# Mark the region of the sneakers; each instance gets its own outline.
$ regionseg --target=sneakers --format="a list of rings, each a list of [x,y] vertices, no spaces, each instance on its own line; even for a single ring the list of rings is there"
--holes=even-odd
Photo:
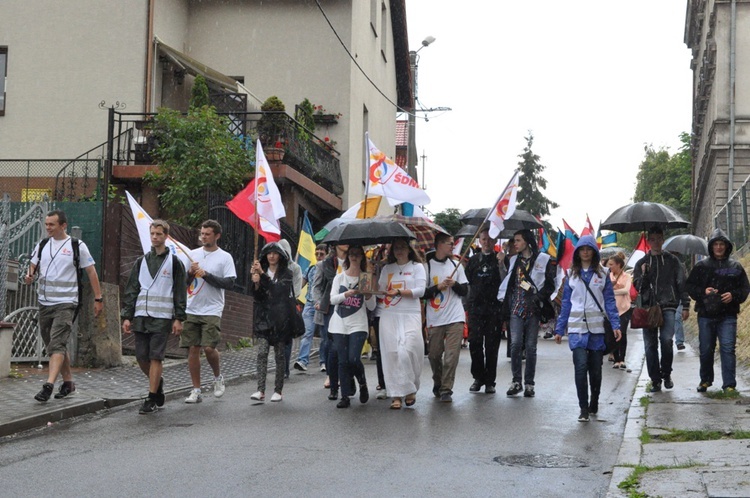
[[[338,399],[338,390],[335,389],[331,389],[329,394],[327,399],[333,401]]]
[[[713,384],[709,382],[701,382],[697,388],[697,392],[707,392],[708,387],[709,387]]]
[[[149,414],[157,411],[158,409],[156,401],[150,398],[146,398],[143,403],[139,410],[139,414]]]
[[[589,414],[589,410],[586,408],[582,408],[578,418],[579,423],[580,422],[589,422],[590,420]]]
[[[512,384],[511,382],[510,388],[507,390],[506,395],[511,396],[515,395],[519,393],[523,390],[521,384],[517,382],[513,382]]]
[[[440,396],[440,401],[443,402],[449,403],[453,402],[451,393],[446,393],[448,392],[444,393]]]
[[[360,402],[364,404],[365,402],[366,404],[369,399],[369,392],[368,388],[366,384],[361,384],[360,387],[360,393],[359,398]]]
[[[307,366],[301,362],[300,361],[296,361],[293,366],[295,370],[303,371],[307,371]]]
[[[661,390],[661,382],[652,382],[652,385],[650,389],[649,388],[649,392],[655,393],[656,392],[660,392]]]
[[[532,385],[526,385],[525,388],[524,393],[524,397],[530,398],[535,396],[534,386]]]
[[[251,394],[250,398],[253,400],[260,401],[264,401],[265,397],[264,393],[260,391],[256,391],[255,393]]]
[[[665,388],[668,389],[672,389],[674,386],[674,384],[670,376],[666,376],[668,377],[664,377],[663,382]]]
[[[164,383],[164,381],[163,376],[160,380],[160,381],[154,401],[156,402],[157,407],[161,407],[164,406],[165,402],[165,394],[163,389]]]
[[[590,415],[595,415],[598,413],[598,399],[591,398],[588,409]]]
[[[433,387],[432,392],[434,396],[434,397],[439,398],[441,397],[440,392],[440,387],[442,387],[438,384],[434,384]]]
[[[724,388],[723,389],[724,393],[728,395],[733,395],[737,393],[737,391],[735,387],[729,386]]]
[[[376,399],[380,400],[384,400],[387,399],[387,394],[385,390],[381,390],[377,392]]]
[[[76,389],[75,384],[71,381],[64,381],[59,390],[54,396],[55,399],[62,399],[75,394]]]
[[[194,389],[196,388],[192,389],[189,395],[185,400],[185,403],[192,404],[198,403],[202,402],[202,396],[200,388],[196,389]]]
[[[223,396],[223,395],[225,391],[225,384],[224,380],[223,375],[220,374],[219,376],[215,378],[214,383],[214,396],[218,398],[219,397]]]
[[[336,407],[339,408],[349,408],[351,403],[349,398],[345,396],[342,396],[341,400],[337,403]],[[276,393],[273,394],[276,395]]]
[[[469,390],[472,393],[478,393],[482,387],[483,383],[477,380],[475,380],[470,387]]]
[[[272,402],[281,402],[282,400],[282,394],[277,392],[274,392],[270,400]]]
[[[678,344],[677,346],[677,350],[685,350],[685,348],[686,348],[684,344]]]
[[[34,399],[40,402],[47,402],[52,395],[55,386],[51,383],[44,383],[41,390],[35,395]]]
[[[485,388],[485,393],[488,394],[494,394],[496,393],[496,389],[494,385],[486,385]]]
[[[549,339],[553,337],[553,336],[552,332],[547,331],[543,336],[543,339]]]
[[[320,372],[326,372],[326,367],[325,363],[322,363],[320,366]]]

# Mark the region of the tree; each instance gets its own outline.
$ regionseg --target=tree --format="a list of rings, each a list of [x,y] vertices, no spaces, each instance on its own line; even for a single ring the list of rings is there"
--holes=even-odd
[[[460,217],[461,213],[458,209],[453,208],[449,208],[436,214],[434,218],[434,222],[439,225],[451,234],[455,234],[461,227]]]
[[[679,152],[670,156],[668,149],[663,146],[656,151],[652,145],[645,146],[645,157],[639,167],[634,198],[635,202],[645,201],[662,203],[675,209],[689,220],[691,216],[691,172],[690,135],[684,132],[680,134],[681,146]]]
[[[253,174],[251,159],[254,155],[254,149],[245,150],[243,143],[230,132],[226,119],[217,114],[214,107],[206,105],[198,106],[192,103],[186,116],[173,109],[161,108],[154,119],[153,130],[157,143],[154,154],[160,169],[146,174],[145,181],[162,190],[159,197],[170,219],[180,224],[196,227],[208,217],[207,191],[228,196],[234,194],[241,189],[246,178]]]
[[[205,106],[210,106],[209,90],[205,78],[201,75],[197,75],[194,81],[191,91],[190,108],[199,108]]]
[[[530,131],[526,138],[527,144],[522,155],[517,156],[522,159],[518,164],[521,174],[519,181],[519,190],[517,196],[517,203],[518,207],[540,218],[550,215],[550,210],[558,207],[560,205],[550,200],[544,195],[543,191],[547,186],[547,181],[542,175],[546,167],[539,162],[540,157],[532,152],[533,139],[533,135]]]

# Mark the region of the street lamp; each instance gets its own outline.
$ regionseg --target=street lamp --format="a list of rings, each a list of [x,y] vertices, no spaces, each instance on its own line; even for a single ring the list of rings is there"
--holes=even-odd
[[[409,113],[408,128],[408,138],[407,173],[414,179],[419,182],[417,174],[418,158],[416,148],[416,116],[417,88],[418,90],[417,77],[418,61],[419,59],[418,52],[433,43],[436,39],[432,36],[428,36],[422,41],[422,45],[418,50],[409,52],[410,60],[410,67],[412,75],[412,94],[411,109]]]

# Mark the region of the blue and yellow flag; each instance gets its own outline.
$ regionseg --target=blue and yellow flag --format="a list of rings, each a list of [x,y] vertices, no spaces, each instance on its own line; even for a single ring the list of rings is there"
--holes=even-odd
[[[309,220],[307,211],[305,211],[303,217],[302,229],[299,236],[299,242],[297,250],[297,263],[300,267],[302,271],[302,275],[305,276],[310,266],[316,264],[315,251],[316,244],[313,240],[313,233],[311,224]],[[300,293],[299,300],[304,303],[307,292],[307,284]]]
[[[597,233],[596,240],[598,245],[601,249],[609,247],[616,247],[618,243],[618,238],[616,232],[611,232],[603,236],[600,228]]]

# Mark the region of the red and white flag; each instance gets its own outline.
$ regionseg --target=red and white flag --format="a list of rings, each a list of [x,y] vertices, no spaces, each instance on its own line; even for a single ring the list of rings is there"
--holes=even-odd
[[[249,224],[268,242],[280,241],[281,235],[280,228],[278,220],[286,215],[280,192],[274,181],[271,169],[265,157],[260,140],[258,140],[256,147],[256,171],[255,178],[239,193],[230,201],[225,204],[238,217]]]
[[[634,267],[638,261],[646,255],[650,250],[650,246],[647,241],[646,234],[642,233],[640,239],[627,263],[627,266]]]
[[[510,217],[514,212],[516,208],[516,203],[520,172],[517,170],[512,179],[495,204],[493,208],[488,215],[487,219],[490,223],[489,230],[489,236],[496,239],[500,233],[504,228],[504,221]]]
[[[590,235],[595,236],[595,232],[594,231],[593,226],[587,213],[586,218],[586,223],[581,233],[581,236]]]
[[[406,202],[418,205],[424,205],[430,203],[430,199],[426,192],[420,188],[419,184],[414,180],[399,166],[376,147],[367,135],[369,155],[367,195],[380,195],[386,197],[390,205],[394,206]]]

